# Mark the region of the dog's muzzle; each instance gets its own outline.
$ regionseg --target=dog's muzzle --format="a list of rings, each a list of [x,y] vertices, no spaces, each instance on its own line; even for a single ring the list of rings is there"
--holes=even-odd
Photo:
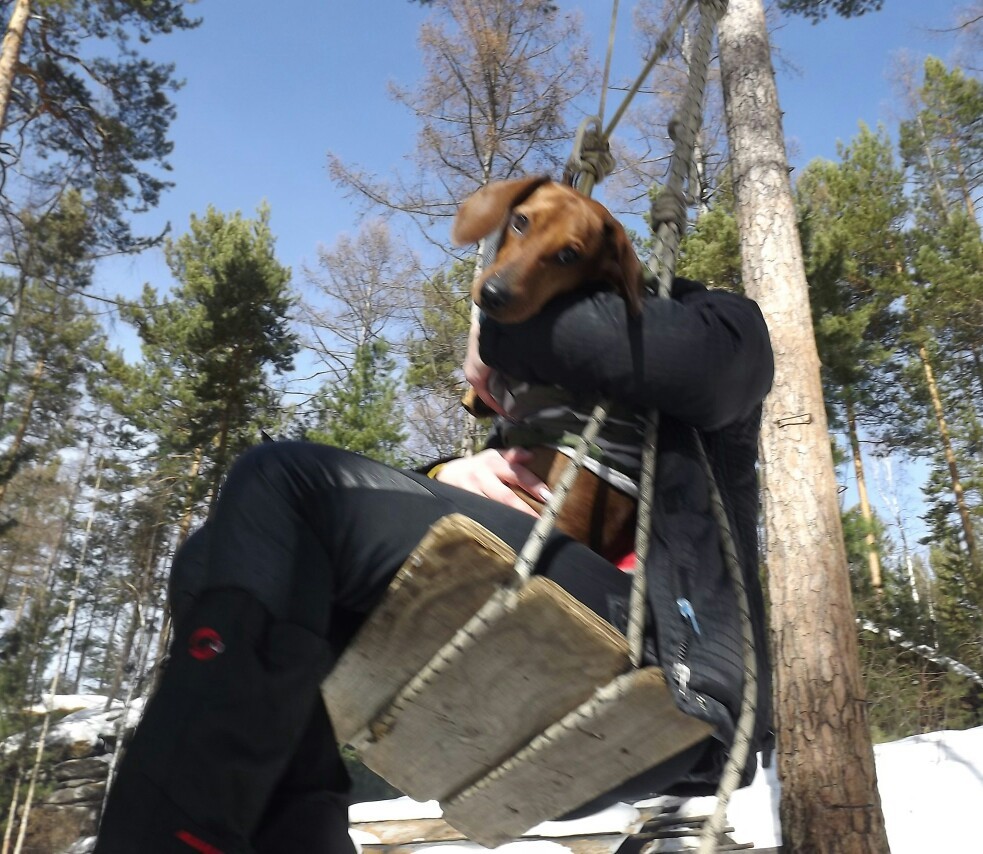
[[[496,275],[490,277],[482,284],[479,295],[479,304],[482,309],[492,315],[506,307],[512,298],[511,290],[506,282],[502,280],[500,276]]]

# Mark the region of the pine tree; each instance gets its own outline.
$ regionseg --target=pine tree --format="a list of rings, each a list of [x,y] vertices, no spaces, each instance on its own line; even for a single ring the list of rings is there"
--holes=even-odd
[[[474,262],[456,262],[447,272],[440,271],[423,283],[422,290],[423,305],[416,330],[408,341],[408,365],[406,383],[411,400],[415,429],[422,433],[427,443],[427,456],[435,458],[453,455],[462,452],[461,437],[471,429],[461,402],[466,386],[461,369],[466,351],[468,332],[471,320],[470,301],[470,285],[474,275]]]
[[[983,83],[966,75],[959,69],[948,70],[940,60],[930,56],[924,63],[924,83],[916,93],[922,107],[914,117],[902,123],[900,129],[900,145],[902,156],[910,170],[916,189],[916,202],[923,224],[927,218],[930,226],[962,209],[970,219],[974,218],[983,182]]]
[[[815,23],[826,18],[830,12],[846,17],[856,17],[868,12],[881,10],[884,0],[778,0],[778,7],[784,11],[794,14],[798,14],[810,19]]]
[[[904,298],[907,312],[906,341],[921,370],[920,385],[924,390],[938,450],[931,448],[947,477],[951,502],[933,487],[929,493],[935,506],[932,512],[952,512],[958,521],[959,536],[968,566],[964,579],[976,607],[983,607],[983,557],[979,543],[977,509],[983,500],[980,490],[979,436],[983,433],[983,354],[977,337],[983,302],[983,277],[978,269],[983,253],[979,224],[975,218],[978,196],[983,183],[983,85],[956,69],[949,72],[939,60],[930,57],[925,63],[923,84],[915,93],[917,103],[914,116],[901,124],[900,145],[914,189],[915,226],[909,236],[912,283]]]
[[[141,49],[156,37],[198,24],[185,16],[183,0],[156,0],[152,4],[135,0],[58,0],[15,0],[0,55],[0,133],[5,144],[6,169],[13,161],[21,161],[21,172],[46,196],[69,184],[84,196],[99,245],[106,250],[130,250],[149,243],[133,236],[127,217],[129,212],[154,207],[167,183],[159,174],[169,168],[166,159],[173,147],[167,135],[176,112],[168,95],[179,87],[173,65],[141,56]]]
[[[21,218],[25,226],[24,240],[3,259],[13,274],[0,280],[0,298],[11,307],[0,325],[0,340],[3,346],[5,370],[0,385],[0,438],[6,440],[0,453],[0,506],[13,477],[29,460],[42,458],[73,443],[73,412],[84,396],[86,379],[106,357],[105,335],[80,296],[91,280],[92,266],[86,259],[93,238],[79,195],[67,194],[58,208],[41,216],[26,211]]]
[[[401,445],[405,440],[400,409],[396,404],[398,388],[393,375],[396,365],[388,355],[388,345],[377,338],[356,348],[352,368],[343,381],[332,383],[316,398],[318,417],[316,426],[306,431],[306,438],[358,453],[392,465],[407,463]]]
[[[882,571],[861,448],[862,425],[878,424],[886,382],[883,368],[898,332],[894,306],[904,287],[905,251],[903,228],[908,209],[903,190],[903,172],[894,164],[891,144],[883,131],[875,135],[864,125],[850,146],[840,146],[841,163],[815,161],[807,166],[797,184],[797,191],[813,321],[822,365],[826,406],[833,426],[842,426],[847,435],[863,518],[867,527],[869,585],[878,596],[882,591]]]
[[[677,274],[702,282],[708,286],[743,293],[739,231],[735,211],[735,200],[729,175],[724,173],[707,209],[699,215],[693,225],[682,238]]]
[[[268,382],[268,371],[277,374],[290,370],[298,345],[287,318],[293,299],[289,291],[290,271],[276,260],[268,209],[260,208],[257,220],[246,220],[238,213],[228,217],[210,207],[203,218],[192,217],[190,232],[167,244],[166,258],[177,283],[169,299],[159,300],[155,288],[146,285],[140,301],[127,306],[122,315],[136,326],[142,341],[143,364],[128,371],[132,383],[140,389],[129,401],[116,401],[138,425],[156,437],[159,456],[178,465],[172,475],[186,485],[181,514],[188,528],[191,511],[206,494],[213,502],[221,479],[235,456],[257,440],[261,429],[278,401]]]

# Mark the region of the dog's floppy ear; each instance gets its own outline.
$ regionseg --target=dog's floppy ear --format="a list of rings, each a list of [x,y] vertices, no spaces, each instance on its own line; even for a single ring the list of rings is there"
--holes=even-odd
[[[548,182],[549,178],[539,177],[493,182],[484,186],[463,202],[458,211],[451,230],[452,243],[459,246],[476,242],[490,233],[503,223],[508,211],[527,198],[541,185]]]
[[[636,315],[641,314],[643,294],[645,290],[643,266],[637,256],[629,238],[621,224],[609,215],[605,222],[605,236],[608,242],[607,256],[602,266],[602,275],[607,283],[620,293],[627,303],[631,314]]]

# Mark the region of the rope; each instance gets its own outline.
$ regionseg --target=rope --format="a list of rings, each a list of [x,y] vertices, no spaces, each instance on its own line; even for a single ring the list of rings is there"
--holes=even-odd
[[[610,151],[610,145],[601,130],[601,117],[593,116],[583,120],[576,131],[572,152],[565,166],[563,181],[586,196],[590,196],[594,186],[604,180],[614,169],[616,162]]]
[[[698,175],[693,156],[702,121],[703,105],[714,29],[727,7],[727,0],[699,0],[700,18],[686,88],[679,112],[670,122],[669,135],[674,144],[666,186],[652,203],[651,216],[656,245],[650,267],[657,277],[659,298],[669,298],[681,239],[686,227],[688,205],[698,196]],[[738,785],[751,748],[756,715],[757,665],[747,592],[727,513],[701,435],[694,431],[711,498],[712,510],[720,532],[723,557],[735,589],[741,617],[744,673],[741,707],[731,748],[716,792],[717,806],[701,830],[700,854],[712,854],[725,822],[727,805]],[[654,490],[658,412],[649,414],[645,440],[636,537],[636,565],[631,596],[628,639],[633,666],[640,666],[645,614],[645,564],[649,547],[649,521]],[[677,11],[668,29],[663,33],[651,57],[603,134],[591,139],[591,150],[608,150],[608,138],[657,60],[668,50],[673,33],[694,4],[686,2]],[[602,174],[595,161],[587,160],[591,177]],[[578,137],[578,152],[583,148],[586,132]],[[589,126],[597,135],[600,119]],[[571,162],[576,169],[584,158]],[[683,190],[688,183],[689,195]]]
[[[614,0],[612,7],[612,13],[609,31],[609,36],[602,82],[598,115],[601,122],[603,122],[607,90],[609,81],[611,61],[612,61],[618,14],[619,0]]]
[[[757,664],[748,596],[730,524],[719,488],[716,482],[705,446],[698,432],[694,431],[700,458],[709,485],[712,510],[720,532],[722,552],[734,586],[740,612],[743,647],[744,681],[740,711],[730,752],[716,792],[717,804],[714,812],[704,825],[702,830],[699,854],[713,854],[726,820],[726,810],[731,796],[740,784],[740,778],[749,754],[755,725],[757,692]]]
[[[652,53],[642,70],[626,94],[607,127],[602,128],[609,69],[613,47],[618,0],[614,0],[611,28],[598,116],[590,117],[582,122],[575,136],[573,152],[564,169],[564,181],[589,196],[595,184],[601,183],[613,169],[615,164],[608,141],[642,84],[658,61],[668,53],[676,32],[698,0],[686,0],[679,6],[657,41]],[[726,0],[709,0],[720,4],[726,5]]]
[[[698,194],[691,185],[689,198],[683,190],[692,173],[691,165],[696,141],[702,122],[703,102],[709,66],[713,35],[717,21],[727,5],[726,0],[700,0],[700,20],[695,40],[686,89],[679,110],[670,122],[669,133],[674,142],[668,177],[665,188],[654,201],[651,209],[652,227],[655,231],[655,248],[650,266],[658,279],[660,295],[667,295],[674,277],[680,240],[685,230],[687,208],[692,198]]]
[[[564,181],[589,197],[594,185],[601,182],[615,167],[608,140],[641,85],[659,59],[668,52],[674,34],[696,2],[701,13],[681,109],[670,122],[668,133],[674,144],[667,183],[651,205],[651,223],[655,236],[655,249],[648,266],[656,277],[658,297],[669,298],[681,239],[686,227],[688,206],[699,196],[699,178],[693,154],[701,123],[714,29],[729,5],[727,0],[686,0],[677,9],[643,69],[606,128],[601,131],[617,10],[615,1],[599,113],[581,123],[564,174]],[[720,532],[722,554],[735,589],[741,618],[744,674],[741,707],[731,748],[716,792],[717,806],[702,828],[699,854],[713,854],[725,821],[727,805],[738,785],[751,748],[756,714],[757,666],[749,601],[728,515],[701,435],[694,429],[696,444],[709,489],[713,516]],[[650,545],[649,523],[653,504],[659,412],[648,413],[643,451],[636,544],[636,565],[631,592],[628,640],[632,666],[641,666],[645,616],[646,583],[644,568]],[[607,415],[607,403],[596,406],[573,457],[517,559],[516,570],[524,583],[532,572],[586,454]]]
[[[607,403],[602,403],[595,406],[586,426],[577,443],[571,463],[564,470],[559,481],[553,489],[553,493],[536,522],[516,560],[515,569],[522,583],[528,580],[561,511],[573,482],[583,465],[583,461],[590,446],[594,442],[607,415]]]

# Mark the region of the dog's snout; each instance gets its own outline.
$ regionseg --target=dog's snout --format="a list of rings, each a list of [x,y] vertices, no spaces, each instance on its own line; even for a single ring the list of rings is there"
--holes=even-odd
[[[492,276],[482,284],[480,295],[480,306],[487,311],[494,312],[502,309],[508,304],[511,298],[511,293],[507,285],[500,280],[497,276]]]

